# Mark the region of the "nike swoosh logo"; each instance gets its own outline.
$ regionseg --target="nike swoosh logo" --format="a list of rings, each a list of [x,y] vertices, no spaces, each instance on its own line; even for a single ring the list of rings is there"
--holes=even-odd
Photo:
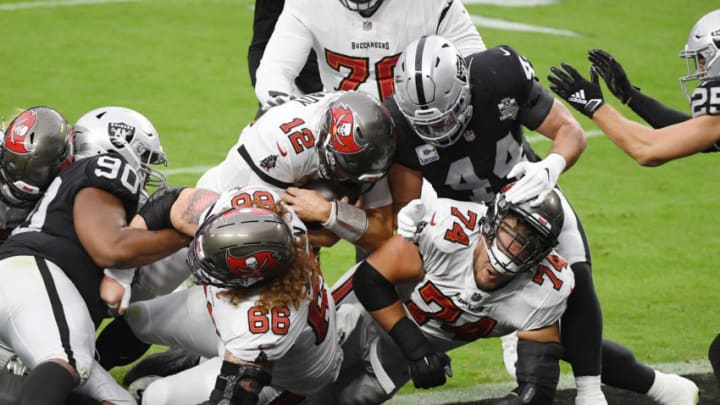
[[[435,215],[436,213],[434,212],[431,218],[429,223],[431,226],[435,226],[436,224],[435,219]]]
[[[285,157],[286,155],[287,157],[287,152],[282,149],[279,144],[279,142],[276,142],[276,145],[279,152],[281,156]]]
[[[504,56],[510,56],[511,54],[510,52],[503,48],[499,48],[501,52],[502,52]]]

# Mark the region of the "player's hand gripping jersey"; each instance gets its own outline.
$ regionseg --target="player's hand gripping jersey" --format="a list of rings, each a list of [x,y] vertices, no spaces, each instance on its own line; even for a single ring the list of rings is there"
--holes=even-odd
[[[509,283],[495,291],[484,291],[477,288],[473,268],[473,251],[481,236],[478,221],[484,213],[484,205],[438,198],[435,209],[428,212],[424,219],[425,226],[418,234],[418,245],[424,264],[425,277],[417,283],[400,286],[399,292],[407,313],[435,343],[439,349],[446,351],[479,338],[502,336],[516,330],[531,330],[547,326],[560,319],[566,307],[566,300],[574,286],[574,277],[566,262],[553,251],[538,267],[536,271],[519,273]]]
[[[361,90],[374,95],[383,100],[394,92],[393,70],[402,51],[410,43],[422,35],[433,34],[441,35],[451,40],[464,56],[484,50],[485,46],[460,0],[437,0],[387,1],[369,18],[362,17],[360,13],[350,11],[338,1],[295,0],[286,2],[264,54],[257,72],[256,94],[262,105],[266,105],[272,90],[294,95],[293,81],[304,65],[310,50],[314,49],[318,57],[320,75],[325,90]]]

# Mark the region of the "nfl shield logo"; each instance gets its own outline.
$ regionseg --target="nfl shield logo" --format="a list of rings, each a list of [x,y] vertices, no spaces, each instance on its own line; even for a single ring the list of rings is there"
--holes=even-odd
[[[368,31],[372,30],[372,22],[370,21],[364,21],[363,24],[363,30]]]

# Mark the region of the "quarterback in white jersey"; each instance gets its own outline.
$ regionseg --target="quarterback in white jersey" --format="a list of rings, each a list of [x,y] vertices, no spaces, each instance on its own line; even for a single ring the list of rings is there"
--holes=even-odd
[[[294,263],[308,267],[314,266],[307,241],[305,225],[290,208],[285,208],[282,220],[297,246],[292,260],[284,256],[281,243],[273,239],[273,230],[256,224],[271,218],[281,197],[266,186],[245,186],[226,191],[202,216],[203,220],[196,239],[190,249],[190,262],[195,274],[203,284],[153,299],[130,304],[126,319],[142,340],[150,343],[179,346],[211,358],[195,367],[178,374],[154,381],[144,392],[143,403],[156,404],[199,403],[209,398],[217,377],[232,367],[222,362],[272,364],[267,371],[272,387],[259,394],[263,404],[280,392],[289,391],[296,395],[310,395],[337,377],[342,358],[335,327],[335,305],[319,270],[296,273],[295,278],[284,280],[285,291],[288,285],[297,286],[298,290],[284,292],[283,298],[297,297],[291,304],[273,305],[263,308],[266,294],[277,294],[279,284],[271,284],[275,278],[290,277]],[[233,286],[243,293],[232,299]],[[251,245],[252,252],[245,251]]]
[[[304,221],[322,223],[326,229],[349,241],[371,250],[392,234],[391,199],[387,180],[383,177],[389,168],[395,148],[395,135],[394,126],[387,112],[377,99],[364,92],[332,92],[306,95],[269,111],[243,130],[238,141],[229,151],[224,161],[209,170],[199,180],[196,186],[218,192],[241,185],[263,184],[277,191],[289,191],[283,198],[288,204],[293,205],[297,213]],[[351,194],[363,194],[361,209],[339,200],[329,201],[316,191],[299,188],[317,181],[352,190]]]
[[[445,383],[445,374],[450,375],[450,361],[445,352],[480,338],[498,337],[517,330],[520,339],[517,372],[519,388],[515,393],[532,399],[532,404],[551,403],[559,375],[559,362],[562,351],[559,341],[558,321],[566,308],[566,302],[574,286],[574,277],[566,262],[553,251],[564,218],[560,198],[552,191],[540,207],[534,208],[526,204],[517,206],[507,203],[502,194],[488,212],[483,204],[442,199],[422,218],[414,242],[397,235],[346,274],[333,288],[339,315],[357,311],[359,301],[365,310],[354,325],[342,325],[348,337],[342,347],[347,357],[352,353],[366,353],[353,363],[346,361],[337,383],[328,387],[319,401],[330,397],[341,403],[376,403],[388,398],[412,377],[416,387],[428,388]],[[360,368],[369,365],[373,371],[349,378]]]
[[[367,2],[372,9],[351,11],[361,1],[331,0],[294,0],[286,2],[266,48],[257,71],[256,94],[263,108],[275,104],[275,99],[280,94],[299,96],[293,85],[295,79],[303,67],[310,51],[314,49],[317,55],[321,79],[325,90],[363,90],[383,100],[394,92],[393,71],[401,52],[409,43],[423,35],[434,34],[442,35],[452,41],[463,54],[467,55],[484,50],[485,46],[460,0],[382,0]]]

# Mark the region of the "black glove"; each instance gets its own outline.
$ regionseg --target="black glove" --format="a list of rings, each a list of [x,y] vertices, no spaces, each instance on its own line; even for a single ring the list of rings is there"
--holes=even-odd
[[[443,352],[431,352],[417,360],[411,360],[409,364],[410,373],[416,388],[422,388],[426,389],[445,384],[446,380],[446,375],[452,378],[451,362],[450,358]]]
[[[601,107],[604,103],[603,96],[598,82],[597,73],[591,68],[591,81],[587,80],[580,75],[575,68],[568,64],[563,62],[561,65],[565,71],[555,67],[551,67],[551,75],[548,76],[548,80],[553,84],[549,88],[556,93],[573,107],[591,119],[597,109]]]
[[[173,228],[170,216],[171,207],[177,199],[180,193],[185,187],[163,187],[154,192],[140,209],[138,214],[143,217],[149,230],[169,229]]]
[[[398,321],[389,332],[390,335],[399,347],[405,356],[409,361],[409,368],[412,379],[416,388],[429,388],[442,385],[446,382],[446,375],[452,378],[451,360],[445,353],[441,352],[435,351],[431,344],[423,334],[419,327],[409,319],[405,317]]]
[[[611,92],[624,104],[627,104],[640,89],[630,83],[624,70],[620,64],[611,55],[604,51],[599,49],[591,49],[588,53],[588,58],[592,65],[592,69],[603,78]]]

